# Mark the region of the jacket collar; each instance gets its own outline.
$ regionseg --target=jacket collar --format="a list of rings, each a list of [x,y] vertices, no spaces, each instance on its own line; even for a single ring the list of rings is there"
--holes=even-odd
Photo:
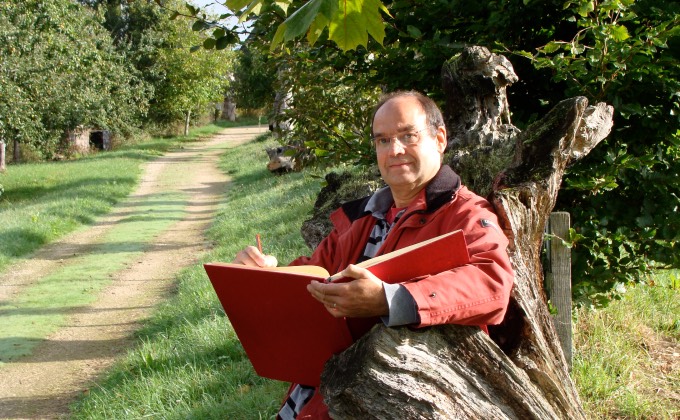
[[[418,206],[420,211],[433,212],[451,200],[455,195],[461,186],[461,181],[460,176],[453,171],[448,165],[442,165],[438,172],[426,187],[424,191],[424,203]],[[351,221],[366,215],[371,214],[381,219],[393,203],[393,199],[389,187],[384,187],[368,197],[348,202],[342,205],[344,211]]]
[[[447,165],[442,165],[439,171],[431,181],[425,188],[427,212],[431,212],[436,210],[443,205],[453,199],[453,198],[461,186],[461,177]]]

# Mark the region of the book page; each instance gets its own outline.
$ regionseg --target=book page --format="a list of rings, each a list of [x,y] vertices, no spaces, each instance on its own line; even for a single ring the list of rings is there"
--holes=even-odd
[[[214,262],[210,265],[232,267],[238,269],[264,271],[270,271],[302,274],[317,277],[324,279],[328,278],[330,274],[323,267],[310,265],[292,266],[268,267],[251,266],[242,264]]]
[[[278,271],[306,274],[326,278],[331,275],[323,267],[310,265],[302,265],[300,266],[284,266],[272,268],[273,270]]]

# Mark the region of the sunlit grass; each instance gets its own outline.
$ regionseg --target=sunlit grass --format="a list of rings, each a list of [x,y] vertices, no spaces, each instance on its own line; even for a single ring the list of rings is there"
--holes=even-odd
[[[0,273],[11,263],[22,257],[80,227],[93,223],[96,217],[105,214],[117,203],[126,198],[137,184],[141,171],[141,164],[185,143],[196,141],[199,137],[209,135],[233,124],[221,122],[217,125],[210,125],[194,129],[188,137],[158,138],[126,146],[114,151],[98,153],[72,161],[37,163],[9,165],[6,172],[0,174],[0,183],[4,188],[4,192],[0,197]]]
[[[659,272],[650,285],[642,285],[632,288],[621,301],[615,302],[605,309],[597,311],[577,311],[574,342],[575,354],[573,375],[590,418],[603,418],[676,419],[680,417],[680,307],[680,288],[677,281],[678,272]]]
[[[179,277],[176,295],[159,309],[154,318],[139,335],[141,344],[133,349],[104,382],[75,407],[73,418],[140,418],[146,416],[165,418],[247,419],[272,418],[280,404],[287,384],[261,378],[255,374],[222,309],[200,263],[182,272]],[[263,138],[227,152],[219,165],[233,178],[225,201],[209,234],[215,245],[213,252],[204,257],[204,261],[230,261],[236,253],[246,245],[254,244],[256,234],[261,234],[265,252],[276,255],[282,264],[309,252],[300,235],[300,226],[309,215],[320,186],[322,173],[312,171],[276,176],[266,170],[267,156],[263,148],[274,143]]]

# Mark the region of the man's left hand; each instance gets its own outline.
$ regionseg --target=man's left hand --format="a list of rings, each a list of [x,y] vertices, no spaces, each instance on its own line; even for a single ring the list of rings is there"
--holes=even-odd
[[[389,312],[382,281],[367,270],[355,265],[350,265],[340,273],[344,278],[340,283],[325,283],[313,281],[306,287],[313,297],[322,303],[334,317],[360,317],[387,316]]]

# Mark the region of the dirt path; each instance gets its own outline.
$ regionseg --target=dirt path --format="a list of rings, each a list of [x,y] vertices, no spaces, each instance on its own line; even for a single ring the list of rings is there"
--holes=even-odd
[[[188,195],[189,202],[179,219],[152,240],[142,254],[125,263],[125,268],[111,274],[112,283],[98,294],[96,302],[69,315],[66,324],[36,347],[30,355],[0,366],[0,418],[59,418],[67,416],[69,404],[81,393],[86,391],[92,381],[132,344],[131,335],[149,315],[154,305],[167,296],[173,285],[174,273],[195,262],[208,247],[203,233],[209,225],[229,179],[216,167],[218,157],[226,149],[251,139],[266,130],[254,127],[225,129],[207,141],[191,145],[180,151],[173,152],[148,164],[138,189],[124,202],[90,228],[79,231],[58,242],[43,248],[29,260],[12,268],[0,277],[0,301],[9,302],[41,278],[75,261],[78,257],[100,251],[102,239],[110,231],[131,218],[142,216],[137,201],[160,193],[177,192]]]

